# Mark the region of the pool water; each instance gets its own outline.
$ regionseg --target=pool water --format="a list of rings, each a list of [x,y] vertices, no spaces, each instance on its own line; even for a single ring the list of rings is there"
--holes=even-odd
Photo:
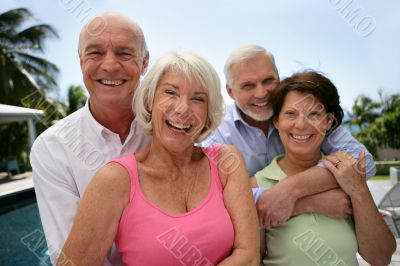
[[[4,266],[25,265],[51,265],[45,240],[41,224],[37,205],[33,191],[20,195],[16,195],[0,200],[0,265]]]

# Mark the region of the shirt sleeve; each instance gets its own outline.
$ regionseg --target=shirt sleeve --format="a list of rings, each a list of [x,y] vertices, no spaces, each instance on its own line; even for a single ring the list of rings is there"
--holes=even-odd
[[[270,181],[267,177],[268,167],[265,167],[264,169],[257,172],[254,176],[255,180],[256,179],[258,186],[257,188],[252,188],[253,196],[255,204],[256,203],[261,195],[261,194],[267,190],[272,187],[272,183]]]
[[[326,138],[322,144],[321,151],[326,155],[334,153],[341,150],[345,151],[353,156],[353,157],[358,159],[360,151],[363,150],[365,151],[366,159],[366,174],[367,180],[375,175],[376,171],[375,163],[373,157],[366,148],[366,147],[356,140],[351,134],[348,130],[341,126],[340,126]],[[325,167],[321,161],[319,161],[318,166]]]
[[[77,188],[71,173],[69,172],[66,161],[67,159],[61,147],[47,143],[43,139],[39,137],[33,145],[30,156],[30,160],[33,171],[33,178],[36,196],[41,220],[52,262],[55,264],[62,249],[65,241],[70,231],[80,198]]]
[[[254,188],[252,188],[254,202],[256,203],[263,192],[267,190],[266,188],[258,187]]]

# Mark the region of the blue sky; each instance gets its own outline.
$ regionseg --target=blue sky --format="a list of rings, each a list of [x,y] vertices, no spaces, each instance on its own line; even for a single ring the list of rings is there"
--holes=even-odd
[[[211,62],[219,73],[224,91],[223,65],[231,50],[243,44],[258,44],[264,46],[274,54],[281,78],[303,69],[310,68],[324,72],[336,85],[341,96],[342,107],[350,109],[357,95],[362,94],[378,99],[377,89],[384,88],[387,93],[400,92],[400,3],[395,0],[381,2],[369,0],[345,0],[265,1],[204,0],[200,1],[186,0],[155,1],[98,0],[2,0],[0,12],[17,7],[26,7],[33,12],[38,23],[47,23],[55,27],[61,38],[46,42],[45,58],[57,65],[61,71],[59,78],[60,97],[64,97],[68,85],[83,85],[77,53],[78,36],[81,28],[89,17],[105,11],[115,11],[126,15],[138,22],[143,28],[150,51],[152,62],[164,52],[177,49],[188,49],[197,52]],[[229,98],[225,93],[226,101],[230,102]]]

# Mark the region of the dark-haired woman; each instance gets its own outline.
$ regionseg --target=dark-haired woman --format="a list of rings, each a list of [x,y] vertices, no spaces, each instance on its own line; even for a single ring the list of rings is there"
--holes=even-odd
[[[394,238],[377,209],[365,181],[365,154],[361,153],[358,161],[346,152],[339,152],[324,158],[324,164],[331,171],[342,190],[350,197],[353,210],[353,216],[347,219],[336,219],[316,213],[306,213],[293,217],[280,226],[266,230],[266,240],[267,252],[263,264],[271,265],[358,265],[356,254],[358,252],[368,262],[372,265],[387,265],[395,249],[396,245]],[[282,81],[278,88],[273,92],[272,101],[274,112],[274,125],[277,129],[285,150],[285,154],[274,158],[271,164],[255,175],[258,186],[269,188],[288,176],[296,174],[316,165],[321,158],[321,145],[326,135],[341,123],[343,112],[339,104],[339,96],[336,88],[329,79],[318,73],[310,71],[296,74]]]

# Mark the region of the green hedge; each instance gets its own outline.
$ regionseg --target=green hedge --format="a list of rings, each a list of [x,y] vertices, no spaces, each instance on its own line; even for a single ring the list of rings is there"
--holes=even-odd
[[[375,162],[377,173],[376,171],[376,175],[390,175],[390,167],[394,166],[396,167],[400,167],[400,161],[377,161]]]

